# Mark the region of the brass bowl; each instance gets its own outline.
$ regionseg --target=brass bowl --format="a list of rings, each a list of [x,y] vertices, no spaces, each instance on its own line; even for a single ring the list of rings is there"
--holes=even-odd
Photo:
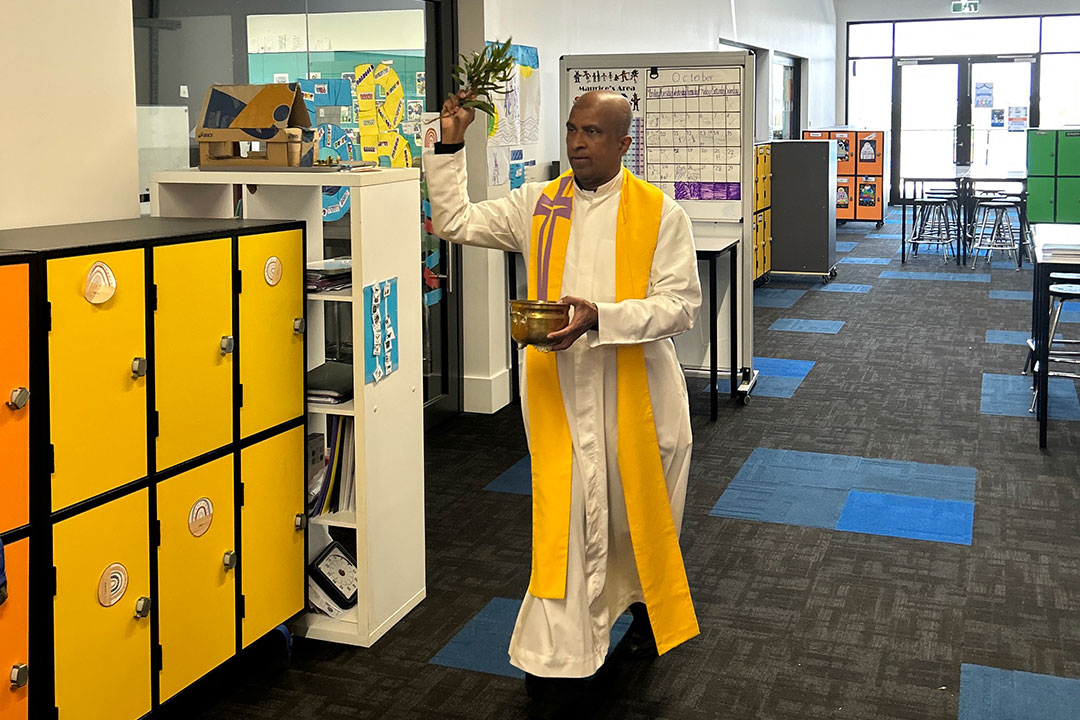
[[[553,343],[547,339],[548,334],[565,328],[570,322],[569,312],[571,307],[568,303],[534,300],[510,300],[511,337],[521,347],[532,345],[543,351],[549,350]]]

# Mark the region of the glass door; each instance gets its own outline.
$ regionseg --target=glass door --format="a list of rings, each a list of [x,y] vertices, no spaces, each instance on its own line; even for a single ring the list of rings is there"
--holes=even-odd
[[[1026,167],[1026,129],[1029,117],[1034,58],[992,62],[972,62],[971,67],[971,103],[972,151],[970,161],[972,168],[986,168],[1002,172],[1023,171]]]
[[[894,98],[894,133],[899,119],[898,136],[900,152],[899,163],[894,163],[894,174],[904,177],[939,174],[952,175],[954,163],[963,163],[970,146],[964,142],[965,133],[960,132],[960,94],[961,64],[957,62],[919,61],[897,60],[894,78],[894,93],[899,95],[898,101]],[[893,187],[899,187],[898,177],[894,177]]]

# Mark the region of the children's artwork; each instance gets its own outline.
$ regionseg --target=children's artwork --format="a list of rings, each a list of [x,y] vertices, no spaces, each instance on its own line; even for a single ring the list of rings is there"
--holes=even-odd
[[[845,138],[837,138],[837,147],[838,161],[845,161],[848,159],[850,150],[849,147],[849,140]]]
[[[863,140],[860,146],[860,151],[859,160],[864,161],[874,161],[877,156],[877,140],[872,138],[868,138]]]
[[[510,157],[509,148],[505,147],[491,146],[489,143],[488,150],[488,167],[489,177],[488,182],[489,186],[498,186],[506,184],[509,180],[510,162]]]
[[[398,326],[397,277],[365,286],[363,291],[365,314],[364,339],[365,384],[376,384],[390,375],[399,368],[398,338],[396,334]]]
[[[415,100],[409,100],[406,104],[406,113],[405,120],[408,122],[416,122],[420,120],[424,110],[424,105],[423,101]]]
[[[525,144],[535,144],[539,138],[539,109],[540,87],[538,50],[534,47],[521,45],[511,45],[511,52],[516,62],[504,87],[504,93],[493,95],[497,121],[493,125],[494,133],[490,134],[489,145],[510,146]]]
[[[849,197],[847,188],[842,186],[837,188],[836,207],[839,208],[847,208],[849,205]]]
[[[415,78],[416,90],[416,94],[420,96],[426,95],[426,72],[422,71],[420,72],[416,72]]]
[[[677,200],[741,200],[742,130],[742,67],[715,68],[675,68],[653,69],[646,79],[645,119],[646,137],[645,179],[659,187]]]
[[[877,189],[875,185],[870,183],[859,183],[859,195],[858,202],[860,206],[867,207],[872,207],[876,206]]]

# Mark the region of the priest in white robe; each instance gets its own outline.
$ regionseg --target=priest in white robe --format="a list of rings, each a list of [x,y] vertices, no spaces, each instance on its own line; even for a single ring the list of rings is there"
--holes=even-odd
[[[449,242],[522,253],[534,279],[547,271],[533,266],[544,261],[545,233],[570,211],[561,280],[561,299],[574,307],[570,327],[552,335],[557,381],[573,451],[568,480],[569,527],[562,564],[554,563],[554,592],[537,591],[539,574],[547,568],[547,554],[536,546],[537,509],[534,503],[533,581],[520,609],[509,650],[511,663],[527,673],[526,687],[542,678],[585,678],[595,673],[606,659],[613,622],[629,607],[635,612],[632,634],[646,634],[655,655],[698,633],[677,541],[685,503],[692,442],[686,384],[671,338],[693,327],[702,298],[691,226],[685,211],[672,199],[623,170],[620,159],[629,147],[630,106],[620,94],[596,92],[581,96],[570,113],[566,139],[572,181],[526,184],[500,199],[471,203],[467,191],[464,132],[475,113],[451,97],[443,108],[443,141],[424,159],[435,233]],[[630,184],[655,199],[655,248],[640,280],[643,298],[618,298],[616,240],[626,205]],[[656,465],[657,502],[629,500],[623,477],[630,461],[619,457],[620,434],[644,432],[659,460]],[[643,407],[652,409],[631,420],[619,416],[621,349],[639,347],[644,359],[641,387],[648,378]],[[534,499],[537,493],[538,439],[530,425],[530,405],[540,401],[529,389],[531,372],[523,372],[522,405],[533,460]],[[642,559],[653,526],[663,526],[674,549],[661,559]],[[649,577],[643,589],[641,568],[647,567]],[[628,505],[649,505],[629,514]],[[549,208],[548,221],[542,218],[541,208]]]

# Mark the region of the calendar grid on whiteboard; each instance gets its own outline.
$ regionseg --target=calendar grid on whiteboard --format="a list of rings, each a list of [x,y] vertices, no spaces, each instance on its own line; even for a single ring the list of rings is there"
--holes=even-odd
[[[666,68],[653,71],[647,76],[645,99],[645,127],[646,137],[645,178],[678,200],[741,200],[742,151],[741,98],[742,68]]]

